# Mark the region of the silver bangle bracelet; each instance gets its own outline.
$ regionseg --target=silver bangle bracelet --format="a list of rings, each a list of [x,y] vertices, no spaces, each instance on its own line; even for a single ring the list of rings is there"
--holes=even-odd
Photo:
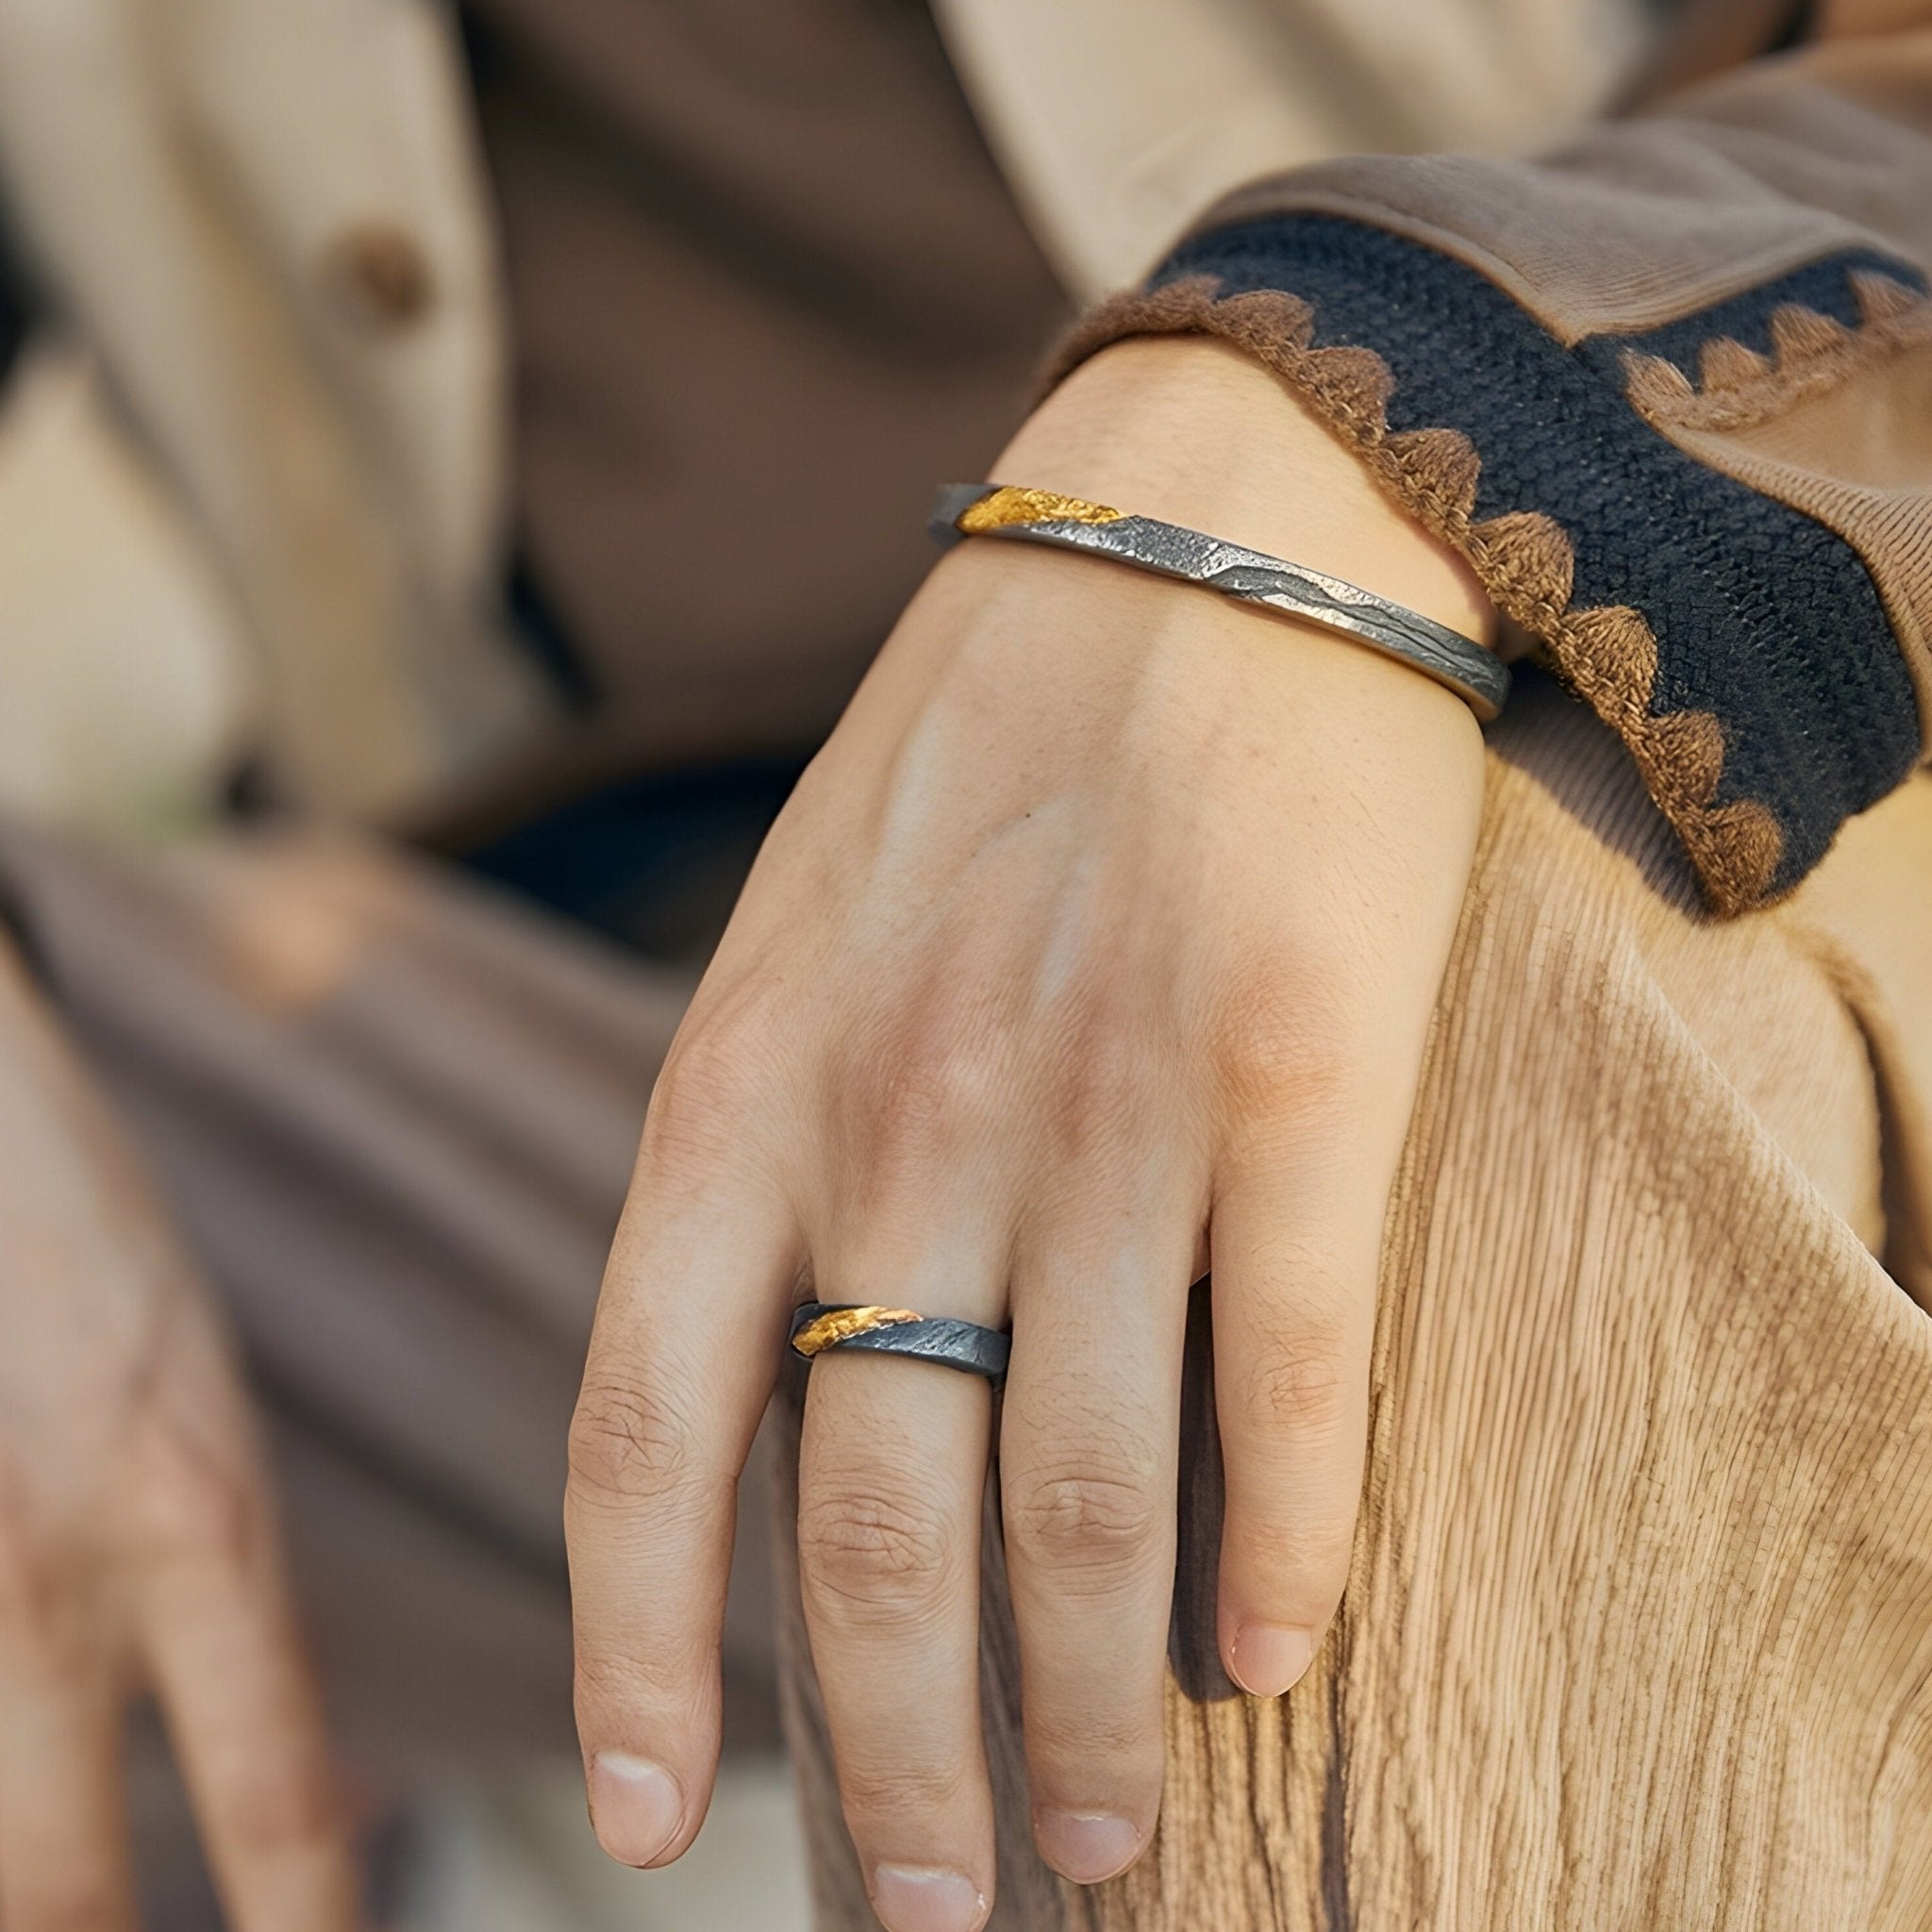
[[[1407,663],[1458,694],[1485,723],[1498,715],[1510,687],[1507,666],[1483,646],[1441,624],[1357,586],[1191,529],[1057,493],[985,483],[944,485],[938,493],[929,525],[942,546],[981,535],[1041,543],[1099,556],[1169,577],[1197,583],[1235,599],[1321,625]]]

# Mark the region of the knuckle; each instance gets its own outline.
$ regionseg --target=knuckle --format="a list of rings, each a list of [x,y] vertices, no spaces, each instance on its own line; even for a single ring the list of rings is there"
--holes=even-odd
[[[721,994],[687,1017],[664,1059],[655,1084],[644,1134],[645,1150],[660,1159],[707,1158],[721,1151],[739,1134],[760,1085],[769,1075],[778,1037],[768,991],[750,984]]]
[[[1314,1325],[1272,1337],[1256,1349],[1247,1367],[1245,1396],[1249,1417],[1266,1430],[1297,1437],[1326,1437],[1337,1433],[1356,1404],[1355,1383],[1340,1334]]]
[[[1111,1572],[1135,1566],[1154,1546],[1160,1525],[1149,1470],[1124,1462],[1111,1466],[1096,1460],[1072,1465],[1048,1465],[1019,1475],[1007,1501],[1008,1534],[1028,1557],[1058,1567]]]
[[[798,1532],[802,1574],[818,1602],[858,1611],[918,1611],[941,1596],[958,1570],[959,1554],[940,1517],[923,1504],[873,1488],[848,1491],[809,1500],[801,1507]]]
[[[1009,1106],[1014,1081],[1009,1018],[981,984],[948,966],[909,988],[894,1009],[858,1037],[837,1071],[837,1087],[847,1131],[872,1162],[891,1173],[909,1162],[916,1164],[975,1135],[1002,1118]]]
[[[841,1801],[848,1816],[858,1819],[943,1816],[956,1809],[966,1792],[965,1774],[958,1765],[872,1762],[867,1755],[845,1749],[841,1756],[839,1775]]]
[[[157,1417],[155,1426],[142,1437],[136,1511],[138,1529],[155,1559],[212,1563],[228,1570],[242,1570],[256,1561],[271,1531],[267,1500],[247,1452],[236,1441],[205,1439],[179,1418]]]
[[[1140,1787],[1158,1791],[1162,1756],[1162,1729],[1158,1687],[1150,1709],[1135,1714],[1119,1702],[1075,1708],[1037,1697],[1026,1711],[1025,1737],[1027,1758],[1042,1798],[1062,1779],[1076,1788],[1091,1788],[1097,1768],[1103,1769],[1108,1789],[1124,1796]]]
[[[866,1100],[873,1130],[882,1148],[930,1149],[951,1143],[994,1115],[1002,1084],[995,1057],[984,1048],[961,1042],[924,1041],[881,1067],[876,1089]]]
[[[579,1502],[630,1504],[658,1501],[696,1488],[697,1455],[690,1422],[663,1391],[636,1378],[592,1370],[587,1376],[571,1422],[568,1445],[569,1488]]]
[[[1213,1060],[1232,1117],[1265,1123],[1274,1136],[1292,1139],[1307,1134],[1322,1141],[1331,1139],[1336,1117],[1347,1111],[1365,1065],[1360,1024],[1344,980],[1303,968],[1273,968],[1238,976],[1217,1017]]]
[[[224,1826],[240,1854],[259,1860],[308,1852],[335,1840],[344,1827],[344,1807],[341,1793],[321,1755],[304,1753],[284,1763],[237,1780],[224,1797]]]
[[[86,1588],[95,1555],[84,1544],[77,1545],[37,1519],[16,1470],[0,1457],[0,1652],[11,1669],[25,1673],[43,1687],[62,1691],[96,1687],[111,1657],[110,1640],[103,1627],[96,1592]]]
[[[1170,1118],[1174,1069],[1186,1064],[1186,1049],[1174,1036],[1174,1021],[1131,1007],[1106,990],[1089,990],[1068,1002],[1053,1051],[1045,1128],[1051,1135],[1056,1161],[1075,1169],[1118,1158],[1135,1146],[1150,1122]]]

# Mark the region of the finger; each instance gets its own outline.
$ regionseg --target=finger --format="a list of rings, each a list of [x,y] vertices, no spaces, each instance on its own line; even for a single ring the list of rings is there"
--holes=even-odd
[[[822,1355],[812,1366],[800,1453],[799,1549],[804,1607],[847,1821],[876,1914],[889,1932],[977,1932],[993,1893],[993,1818],[979,1724],[977,1684],[978,1558],[990,1432],[991,1391],[981,1378],[939,1365],[876,1354]],[[930,1269],[898,1274],[892,1304],[989,1323],[999,1319],[991,1269]],[[879,1282],[893,1276],[848,1272],[832,1274],[832,1282]],[[877,1300],[880,1294],[838,1289],[838,1298]],[[979,1283],[977,1295],[960,1290],[959,1281]]]
[[[156,1691],[230,1924],[240,1932],[350,1932],[360,1924],[357,1871],[344,1795],[308,1659],[286,1586],[270,1505],[242,1488],[229,1500],[225,1527],[191,1542],[153,1567],[139,1605],[140,1624]]]
[[[720,1649],[736,1511],[736,1485],[776,1374],[798,1263],[791,1218],[775,1190],[712,1161],[709,1139],[681,1129],[683,1101],[661,1087],[609,1265],[571,1436],[571,1472],[565,1508],[575,1637],[575,1703],[593,1825],[605,1851],[624,1863],[649,1867],[680,1856],[701,1824],[715,1776],[721,1727]]]
[[[1280,1695],[1304,1674],[1338,1606],[1347,1576],[1362,1477],[1378,1251],[1388,1184],[1373,1161],[1350,1161],[1344,1155],[1295,1169],[1252,1169],[1223,1190],[1214,1207],[1211,1233],[1215,1396],[1225,1471],[1225,1515],[1220,1563],[1219,1630],[1224,1660],[1233,1680],[1256,1695]]]
[[[82,1672],[35,1638],[24,1642],[10,1610],[8,1637],[0,1641],[0,1924],[9,1932],[133,1932],[137,1922],[123,1789],[122,1707],[118,1688],[105,1673]]]
[[[1163,1230],[1144,1230],[1124,1213],[1088,1240],[1058,1241],[1015,1281],[1015,1349],[1001,1418],[1000,1459],[1008,1569],[1021,1651],[1024,1736],[1037,1842],[1047,1862],[1071,1880],[1093,1884],[1126,1868],[1150,1840],[1161,1787],[1163,1669],[1173,1589],[1179,1395],[1186,1306],[1198,1212],[1175,1211]]]

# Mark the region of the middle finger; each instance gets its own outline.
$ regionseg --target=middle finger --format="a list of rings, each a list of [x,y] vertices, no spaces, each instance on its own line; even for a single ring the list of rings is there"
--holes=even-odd
[[[1174,1581],[1180,1390],[1187,1301],[1198,1219],[1174,1201],[1166,1214],[1142,1217],[1126,1205],[1036,1247],[1016,1271],[1013,1361],[1002,1412],[1000,1460],[1007,1561],[1021,1657],[1025,1743],[1037,1843],[1047,1863],[1074,1882],[1094,1884],[1124,1869],[1148,1843],[1158,1808],[1163,1762],[1163,1666]],[[1152,1180],[1140,1198],[1158,1201],[1163,1191]]]

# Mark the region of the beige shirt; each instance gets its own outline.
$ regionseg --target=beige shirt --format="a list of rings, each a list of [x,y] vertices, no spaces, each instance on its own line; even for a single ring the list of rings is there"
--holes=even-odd
[[[0,630],[35,647],[0,656],[0,805],[47,817],[139,824],[208,808],[239,745],[261,746],[282,790],[318,810],[417,814],[555,727],[541,682],[506,641],[497,600],[512,499],[505,291],[468,89],[445,8],[418,0],[0,0],[0,177],[12,217],[63,309],[75,361],[0,407],[0,499],[69,518],[27,551],[0,531]],[[611,757],[690,758],[821,729],[924,561],[917,527],[930,474],[992,451],[1018,408],[1018,375],[1053,296],[954,97],[918,6],[491,4],[529,65],[508,97],[487,92],[521,359],[519,486],[531,544],[613,694]],[[1434,0],[1424,41],[1391,32],[1394,9],[1353,0],[1115,0],[1024,10],[1002,0],[946,0],[944,31],[1023,208],[1075,291],[1136,271],[1199,203],[1246,175],[1361,143],[1520,145],[1590,111],[1628,61],[1638,0]],[[717,536],[741,521],[754,531],[750,567]],[[155,686],[199,694],[175,711],[142,698]]]

